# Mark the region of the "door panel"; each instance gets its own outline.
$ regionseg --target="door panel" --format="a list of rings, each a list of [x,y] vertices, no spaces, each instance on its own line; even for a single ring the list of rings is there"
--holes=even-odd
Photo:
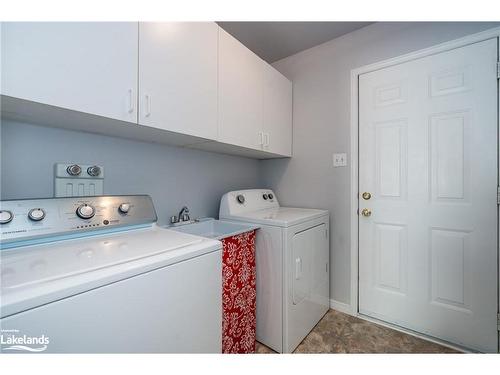
[[[326,312],[329,305],[328,296],[329,292],[328,285],[328,270],[329,248],[327,224],[323,223],[305,229],[302,231],[288,234],[291,247],[291,253],[288,257],[289,272],[287,276],[291,287],[287,289],[292,301],[287,304],[287,326],[284,351],[291,352],[295,349]]]
[[[261,137],[263,125],[263,107],[262,103],[263,81],[263,74],[266,63],[224,30],[219,29],[219,80],[218,95],[219,141],[248,148],[261,150],[263,141]]]
[[[1,94],[68,109],[135,123],[137,119],[136,101],[137,97],[138,24],[130,22],[2,22],[2,56],[1,67],[2,83]]]
[[[498,348],[496,323],[497,305],[497,167],[497,81],[496,77],[497,39],[486,41],[364,74],[359,77],[359,170],[360,212],[364,207],[372,211],[371,216],[359,216],[359,312],[479,351],[496,352]],[[373,196],[366,200],[360,195],[369,191]]]
[[[270,65],[264,64],[263,103],[263,130],[266,134],[267,138],[263,146],[264,150],[285,156],[292,156],[292,83],[279,72]]]
[[[139,120],[140,124],[214,140],[217,138],[217,58],[218,26],[211,22],[166,22],[160,23],[146,22],[140,23],[139,38],[139,57],[140,113]]]
[[[312,271],[311,266],[312,260],[312,256],[311,252],[314,248],[314,238],[311,233],[313,230],[312,229],[296,234],[293,238],[292,246],[293,256],[293,304],[297,305],[305,299],[311,292],[311,276]]]

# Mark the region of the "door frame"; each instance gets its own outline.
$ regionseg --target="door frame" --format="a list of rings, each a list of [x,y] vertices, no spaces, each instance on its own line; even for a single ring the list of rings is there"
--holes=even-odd
[[[358,84],[360,75],[421,58],[448,51],[497,37],[497,50],[500,55],[500,27],[490,29],[413,52],[379,62],[367,65],[351,70],[351,87],[350,132],[351,161],[350,170],[351,191],[350,202],[350,222],[351,226],[350,235],[351,269],[350,292],[351,299],[350,304],[350,315],[365,317],[359,312],[359,229],[358,222],[359,218],[358,211],[359,177],[358,173],[359,165],[359,88]],[[500,221],[497,217],[498,223],[497,242],[497,313],[499,312],[500,290],[499,284],[500,254],[498,236],[500,232]],[[500,102],[500,80],[497,80],[498,99],[497,112],[497,134],[500,134],[500,120],[499,116]],[[500,167],[500,160],[499,143],[497,143],[498,165]],[[500,171],[497,171],[497,183],[500,184]]]

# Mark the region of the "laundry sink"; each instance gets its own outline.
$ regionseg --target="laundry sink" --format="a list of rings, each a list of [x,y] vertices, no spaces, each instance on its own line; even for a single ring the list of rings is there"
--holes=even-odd
[[[226,221],[216,220],[212,218],[206,218],[198,220],[191,223],[167,227],[172,230],[186,233],[196,235],[203,237],[221,240],[221,239],[230,237],[253,230],[258,229],[259,225],[240,224]]]

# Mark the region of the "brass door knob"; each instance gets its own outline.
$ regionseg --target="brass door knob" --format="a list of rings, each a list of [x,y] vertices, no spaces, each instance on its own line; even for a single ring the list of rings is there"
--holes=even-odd
[[[371,194],[369,192],[365,192],[362,194],[362,198],[365,200],[369,200],[371,198]]]
[[[362,215],[366,217],[367,217],[371,216],[371,212],[372,213],[370,209],[364,208],[361,212]]]

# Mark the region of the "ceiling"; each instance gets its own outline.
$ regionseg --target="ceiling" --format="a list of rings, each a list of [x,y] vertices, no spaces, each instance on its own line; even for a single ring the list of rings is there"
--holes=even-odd
[[[368,25],[372,22],[218,22],[219,25],[260,57],[270,63],[338,37]]]

